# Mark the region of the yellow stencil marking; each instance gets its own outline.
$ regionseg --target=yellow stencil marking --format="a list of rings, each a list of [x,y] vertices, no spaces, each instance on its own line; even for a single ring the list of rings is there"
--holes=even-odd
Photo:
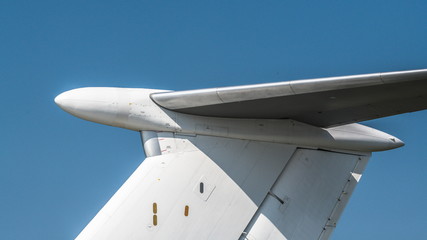
[[[156,214],[157,214],[157,203],[153,203],[153,213]]]
[[[184,211],[184,215],[187,217],[189,214],[189,207],[190,206],[186,205]]]
[[[157,215],[153,215],[153,225],[156,226],[157,226]]]

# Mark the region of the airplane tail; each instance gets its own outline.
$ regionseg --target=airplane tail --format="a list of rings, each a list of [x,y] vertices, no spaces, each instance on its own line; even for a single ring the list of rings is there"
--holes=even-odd
[[[346,153],[304,148],[292,145],[206,136],[192,136],[169,133],[144,132],[142,136],[145,150],[152,155],[146,159],[76,239],[81,240],[137,239],[258,239],[328,239],[336,224],[370,157],[369,153]]]

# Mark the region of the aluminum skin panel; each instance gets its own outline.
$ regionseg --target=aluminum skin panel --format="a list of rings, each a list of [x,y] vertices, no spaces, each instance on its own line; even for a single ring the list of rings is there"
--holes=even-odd
[[[357,122],[426,109],[427,105],[427,70],[419,70],[347,76],[285,82],[198,90],[157,93],[153,93],[151,97],[156,103],[163,107],[177,112],[202,116],[232,118],[283,119],[292,119],[319,127],[328,127]]]
[[[271,187],[294,152],[296,147],[290,145],[202,136],[181,136],[168,133],[159,133],[158,138],[161,155],[147,158],[89,224],[76,239],[81,240],[161,239],[223,239],[237,240]]]
[[[272,142],[332,149],[341,149],[359,151],[379,151],[401,147],[403,143],[394,137],[368,127],[355,124],[350,124],[324,129],[289,119],[250,119],[203,117],[175,112],[160,107],[151,100],[150,94],[160,90],[119,88],[81,88],[64,92],[54,99],[61,108],[77,117],[90,121],[138,131],[159,131],[174,132],[189,135],[205,135],[230,138]],[[148,135],[143,141],[145,145],[154,147],[147,152],[149,157],[152,149],[156,153],[157,146],[152,145]]]
[[[324,240],[328,239],[336,225],[338,220],[366,165],[370,155],[356,155],[325,151],[304,149],[298,149],[293,156],[263,202],[242,236],[241,239],[271,240]]]

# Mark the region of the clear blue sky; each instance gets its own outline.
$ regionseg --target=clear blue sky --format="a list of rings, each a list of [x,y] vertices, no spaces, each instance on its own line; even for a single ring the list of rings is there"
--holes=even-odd
[[[10,240],[45,240],[74,239],[144,158],[138,133],[83,121],[65,113],[53,103],[54,97],[64,91],[79,87],[96,86],[137,87],[180,90],[281,81],[309,78],[427,68],[427,1],[421,1],[159,1],[37,1],[1,0],[0,5],[0,96],[2,105],[0,142],[0,238]],[[332,239],[427,239],[427,138],[427,111],[371,121],[367,124],[394,135],[405,141],[407,146],[390,152],[375,153],[362,179],[340,221]]]

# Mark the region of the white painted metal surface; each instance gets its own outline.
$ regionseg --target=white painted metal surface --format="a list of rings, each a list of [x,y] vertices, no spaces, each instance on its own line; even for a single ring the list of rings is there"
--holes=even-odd
[[[274,83],[261,84],[231,87],[216,88],[196,90],[180,91],[176,92],[172,91],[167,91],[159,93],[155,93],[151,96],[159,105],[173,110],[212,105],[261,99],[311,93],[337,90],[341,90],[349,88],[358,88],[377,85],[382,85],[400,82],[406,82],[425,79],[427,76],[427,70],[418,70],[394,72],[356,75],[352,76],[336,77],[302,80]]]
[[[241,234],[289,159],[295,150],[295,146],[254,141],[227,139],[212,137],[179,137],[171,138],[163,136],[163,146],[173,145],[173,152],[153,157],[147,158],[135,172],[77,238],[79,240],[142,239],[237,239]],[[189,214],[185,216],[185,206],[189,206]],[[204,190],[200,191],[200,183],[204,183]],[[156,211],[152,211],[154,202],[156,206]],[[154,214],[157,219],[155,224],[153,218]]]
[[[274,119],[235,119],[204,117],[173,112],[162,108],[155,104],[148,95],[160,90],[115,88],[82,88],[66,92],[58,96],[55,100],[62,109],[76,116],[86,120],[123,128],[139,131],[160,131],[175,132],[185,134],[194,134],[242,139],[273,142],[328,149],[340,149],[356,151],[379,151],[391,149],[402,146],[403,142],[397,138],[377,130],[358,124],[351,124],[325,129],[287,119],[280,120]],[[107,100],[106,96],[111,96],[111,100]]]
[[[360,75],[294,81],[264,84],[195,90],[159,93],[152,93],[153,100],[161,106],[182,113],[213,117],[239,118],[274,119],[291,119],[320,127],[329,127],[363,121],[392,115],[421,110],[427,108],[427,69],[418,70]]]
[[[361,174],[370,156],[346,154],[315,150],[300,149],[296,151],[266,198],[243,234],[242,239],[263,239],[267,240],[284,239],[290,240],[295,239],[303,240],[318,239],[327,239],[335,226],[342,211],[358,180],[354,178],[354,174]]]
[[[141,138],[143,145],[143,147],[146,157],[149,157],[161,155],[161,151],[158,139],[158,136],[156,132],[150,131],[142,131],[141,134]]]
[[[81,88],[64,92],[55,98],[55,102],[66,112],[86,120],[141,132],[141,138],[147,158],[76,239],[83,240],[162,239],[251,239],[262,240],[283,239],[294,240],[317,239],[326,240],[332,232],[353,190],[360,178],[371,152],[392,149],[402,146],[403,142],[389,134],[358,124],[345,124],[404,112],[421,110],[427,108],[427,70],[308,80],[284,83],[201,90],[174,93],[151,89],[107,88]],[[213,106],[219,103],[220,107],[172,111],[162,107],[157,104],[172,108]],[[231,108],[222,108],[222,103],[232,104]],[[206,116],[190,115],[194,111]],[[287,98],[286,106],[281,101]],[[273,119],[264,119],[274,115]]]

